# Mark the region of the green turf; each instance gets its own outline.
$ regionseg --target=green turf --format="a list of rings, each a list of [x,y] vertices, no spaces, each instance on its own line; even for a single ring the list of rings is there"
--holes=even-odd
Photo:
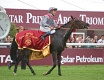
[[[7,66],[3,67],[5,66],[0,66],[0,80],[104,80],[104,65],[81,65],[79,66],[62,66],[61,69],[62,74],[61,78],[59,75],[58,77],[57,71],[57,67],[54,69],[52,73],[46,76],[41,75],[52,67],[50,66],[32,66],[35,71],[37,75],[35,76],[32,75],[28,67],[27,66],[26,70],[21,70],[20,65],[18,68],[17,74],[15,77],[13,74],[13,68],[14,68],[13,66],[11,70],[8,70]]]

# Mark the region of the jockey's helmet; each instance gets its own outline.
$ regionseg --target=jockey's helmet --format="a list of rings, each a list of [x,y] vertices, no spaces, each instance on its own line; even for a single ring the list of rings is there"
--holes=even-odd
[[[53,10],[57,11],[57,8],[53,7],[50,7],[48,11],[49,13]]]

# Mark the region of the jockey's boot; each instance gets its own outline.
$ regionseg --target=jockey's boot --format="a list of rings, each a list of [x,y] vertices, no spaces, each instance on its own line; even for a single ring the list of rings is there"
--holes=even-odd
[[[41,37],[44,41],[46,37],[50,35],[50,31],[47,32],[41,36]]]

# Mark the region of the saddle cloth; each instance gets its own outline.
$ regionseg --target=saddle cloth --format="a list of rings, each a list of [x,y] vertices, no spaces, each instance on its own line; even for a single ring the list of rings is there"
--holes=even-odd
[[[50,44],[51,41],[50,36],[47,36],[45,40],[43,40],[42,41],[41,36],[46,33],[39,30],[24,30],[24,31],[17,33],[15,37],[15,41],[17,42],[18,48],[19,49],[27,48],[33,51],[32,52],[32,53],[30,57],[30,60],[34,60],[41,59],[49,55],[50,55],[50,46],[51,42]]]

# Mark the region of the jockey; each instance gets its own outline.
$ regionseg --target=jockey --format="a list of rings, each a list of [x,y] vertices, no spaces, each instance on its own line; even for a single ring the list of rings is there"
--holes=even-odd
[[[57,9],[58,8],[50,7],[48,11],[48,14],[44,15],[41,21],[40,22],[40,30],[43,32],[47,32],[45,34],[40,37],[44,40],[45,40],[45,37],[51,34],[54,34],[55,33],[55,29],[58,28],[60,28],[60,26],[58,26],[52,18],[54,17],[52,16],[55,16]]]

